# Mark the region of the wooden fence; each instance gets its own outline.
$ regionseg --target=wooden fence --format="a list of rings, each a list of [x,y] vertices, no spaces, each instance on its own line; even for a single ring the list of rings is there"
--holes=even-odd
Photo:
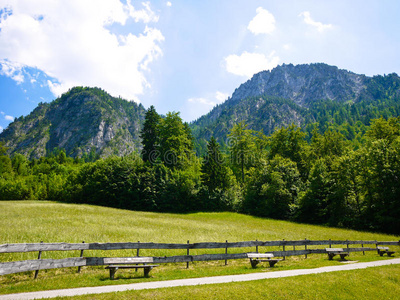
[[[100,266],[126,262],[127,257],[84,257],[83,255],[85,250],[137,250],[137,255],[131,260],[135,263],[147,263],[150,257],[139,257],[139,249],[146,249],[187,250],[186,255],[171,256],[151,257],[152,263],[175,263],[180,262],[184,263],[206,261],[226,260],[247,258],[248,251],[244,253],[228,253],[228,249],[235,248],[254,248],[254,252],[259,252],[259,247],[282,247],[283,250],[265,251],[272,254],[277,257],[295,256],[315,254],[327,254],[325,249],[334,245],[345,245],[344,250],[349,252],[376,251],[378,246],[386,245],[400,246],[400,241],[360,241],[338,240],[325,240],[315,241],[306,239],[295,241],[260,241],[228,242],[218,243],[214,242],[204,243],[186,243],[182,244],[160,243],[46,243],[34,243],[4,244],[0,245],[0,253],[6,253],[39,252],[38,259],[32,260],[5,262],[0,263],[0,275],[10,274],[29,271],[36,271],[35,276],[36,278],[38,270],[72,267],[78,267],[79,269],[84,266]],[[73,257],[61,259],[41,259],[41,255],[43,251],[72,251],[75,250],[80,250],[80,257]],[[191,249],[225,249],[224,253],[194,255],[190,255]],[[324,249],[317,249],[307,248],[310,246],[319,246],[325,245]],[[350,247],[350,245],[359,245],[362,247]],[[372,245],[375,247],[365,247],[365,245]],[[296,247],[302,247],[302,249],[296,249]],[[288,247],[292,247],[289,251]]]

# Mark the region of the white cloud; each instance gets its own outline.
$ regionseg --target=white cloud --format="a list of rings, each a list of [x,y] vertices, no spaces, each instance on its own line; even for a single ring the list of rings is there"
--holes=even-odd
[[[321,33],[327,29],[329,29],[333,28],[333,25],[331,24],[324,24],[320,22],[314,21],[311,17],[311,15],[309,11],[305,11],[299,14],[299,16],[303,17],[303,19],[305,23],[314,27],[318,30],[317,31],[321,32]]]
[[[201,98],[192,98],[188,99],[188,102],[202,104],[209,106],[214,106],[216,103],[214,101],[204,98],[199,97]]]
[[[255,17],[251,20],[247,28],[254,34],[256,35],[261,34],[271,34],[275,29],[275,19],[273,15],[267,10],[261,7],[258,7],[256,11],[257,13]]]
[[[225,58],[226,70],[230,73],[241,76],[244,76],[250,79],[254,74],[264,70],[270,70],[278,65],[279,61],[279,57],[274,55],[276,54],[273,50],[267,58],[264,54],[256,53],[249,53],[245,51],[240,56],[236,55],[230,55]]]
[[[217,91],[215,97],[219,103],[221,103],[227,99],[228,99],[229,95],[228,93],[224,93],[219,91]]]
[[[171,5],[173,4],[169,1],[165,4],[169,7],[173,6]]]
[[[23,66],[21,64],[17,63],[13,63],[6,60],[0,60],[0,75],[6,76],[11,78],[19,84],[23,82],[24,82],[24,74],[23,76],[22,70]]]
[[[8,76],[19,82],[24,81],[22,69],[28,67],[39,69],[55,80],[49,81],[49,86],[56,97],[74,85],[97,86],[103,88],[115,96],[119,95],[128,99],[138,100],[138,96],[143,94],[145,88],[149,87],[145,72],[149,71],[149,64],[163,54],[160,45],[164,38],[160,30],[147,25],[141,34],[119,34],[111,31],[107,26],[114,24],[124,26],[129,19],[147,24],[158,21],[158,17],[151,9],[149,2],[143,2],[141,9],[135,8],[129,0],[124,4],[117,0],[100,1],[94,0],[83,1],[79,0],[59,1],[49,0],[23,0],[10,2],[8,16],[0,18],[0,54],[1,74]],[[5,6],[0,4],[0,10]]]
[[[284,44],[283,47],[284,50],[290,50],[292,48],[291,44]]]
[[[188,99],[188,102],[193,103],[201,104],[212,107],[226,100],[229,96],[229,94],[218,91],[217,91],[214,96],[212,96],[208,98],[198,97],[200,98],[192,98]]]
[[[156,22],[158,22],[159,18],[151,9],[150,6],[150,2],[141,2],[144,7],[144,9],[140,10],[136,10],[131,4],[131,0],[127,0],[127,4],[129,11],[129,15],[134,18],[135,22],[139,22],[141,21],[145,23]]]
[[[8,121],[14,121],[14,117],[9,115],[6,115],[6,113],[2,111],[0,111],[0,114],[5,117],[3,118]]]
[[[203,115],[208,113],[213,107],[225,101],[229,96],[229,94],[218,91],[213,94],[206,95],[206,97],[202,97],[192,98],[188,99],[184,110],[183,111],[182,118],[187,121],[191,121],[196,119]]]
[[[0,134],[3,130],[3,127],[1,125],[0,128]]]

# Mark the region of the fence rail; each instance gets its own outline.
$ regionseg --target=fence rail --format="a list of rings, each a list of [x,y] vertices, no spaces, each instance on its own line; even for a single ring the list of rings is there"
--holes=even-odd
[[[171,250],[178,249],[219,249],[232,248],[255,247],[288,246],[298,246],[337,245],[355,245],[359,244],[366,245],[391,245],[398,246],[400,241],[366,241],[334,240],[324,240],[316,241],[304,239],[306,240],[288,241],[284,240],[280,241],[256,241],[234,242],[224,242],[218,243],[214,242],[204,243],[189,243],[183,244],[161,243],[142,243],[138,242],[118,243],[32,243],[4,244],[0,245],[0,253],[34,252],[39,251],[61,251],[84,250],[119,250],[142,249],[167,249]]]
[[[400,241],[369,241],[329,240],[315,241],[306,239],[295,241],[256,241],[212,243],[194,243],[178,244],[156,243],[44,243],[8,244],[0,245],[0,253],[14,253],[42,251],[105,250],[156,249],[167,249],[171,250],[182,249],[187,249],[187,255],[173,256],[149,257],[152,263],[167,263],[212,261],[223,260],[242,259],[247,258],[247,253],[228,253],[228,249],[233,248],[249,248],[256,247],[254,252],[258,252],[258,247],[283,247],[283,251],[267,251],[277,257],[297,256],[315,254],[326,254],[326,249],[310,249],[306,246],[316,246],[323,245],[331,247],[334,245],[345,245],[344,250],[350,252],[376,251],[377,246],[385,245],[400,246]],[[112,257],[84,257],[81,251],[81,257],[75,257],[60,259],[42,259],[6,262],[0,263],[0,275],[10,274],[29,271],[36,271],[40,270],[73,267],[94,266],[100,266],[118,263],[119,258],[122,263],[128,259],[128,257],[118,258]],[[215,254],[189,255],[190,249],[225,249],[225,253]],[[139,250],[137,256],[132,259],[139,263],[146,263],[146,257],[139,257]],[[285,246],[293,246],[293,250],[286,250]],[[306,249],[294,249],[303,245]],[[355,247],[351,248],[350,245],[361,245],[361,247]],[[364,245],[375,245],[375,247],[364,247]]]

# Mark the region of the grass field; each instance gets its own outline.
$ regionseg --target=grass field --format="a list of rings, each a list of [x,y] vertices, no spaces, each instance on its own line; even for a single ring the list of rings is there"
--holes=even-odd
[[[293,240],[308,239],[319,240],[324,239],[397,241],[400,237],[388,235],[300,224],[259,218],[232,213],[162,214],[130,211],[85,205],[77,205],[38,201],[1,201],[0,206],[0,244],[8,243],[67,242],[128,242],[185,243],[189,239],[191,243],[200,242],[213,242],[261,240]],[[337,260],[329,261],[325,255],[309,255],[307,259],[303,257],[292,257],[281,262],[273,269],[262,266],[252,270],[248,260],[229,261],[228,266],[224,266],[224,262],[193,263],[188,270],[185,264],[167,264],[153,270],[150,278],[142,278],[142,272],[124,271],[117,273],[118,280],[110,281],[104,267],[85,267],[79,275],[74,268],[40,271],[38,280],[34,280],[31,272],[0,276],[0,294],[88,286],[93,286],[184,278],[260,272],[270,272],[277,270],[311,268],[339,264]],[[136,256],[136,250],[85,252],[85,256]],[[141,256],[184,255],[187,250],[141,250]],[[399,276],[390,277],[392,273],[400,274],[400,267],[378,268],[386,275],[378,277],[389,285],[392,280],[398,282]],[[26,254],[0,254],[0,262],[37,258],[36,252]],[[360,253],[351,253],[351,260],[364,261],[383,259],[374,252],[367,252],[365,256]],[[80,255],[78,251],[72,252],[44,252],[41,258],[61,258]],[[214,289],[218,290],[219,286],[189,288],[206,297],[207,293]],[[243,290],[254,290],[254,298],[263,291],[250,288],[252,283],[238,284]],[[160,291],[144,291],[139,293],[133,293],[132,297],[141,297],[142,293],[156,294]],[[300,277],[292,280],[306,285]],[[232,293],[236,289],[236,285],[232,283]],[[196,254],[209,252],[198,250]],[[243,252],[247,249],[238,249],[237,252]],[[331,280],[335,281],[336,275],[332,275]],[[399,247],[392,247],[396,251],[400,251]],[[358,271],[363,278],[363,271]],[[316,284],[313,279],[309,284]],[[255,286],[262,282],[254,282]],[[262,252],[268,249],[258,249]]]
[[[344,299],[399,299],[400,287],[400,275],[399,268],[395,266],[386,266],[362,270],[358,270],[330,273],[310,275],[288,278],[273,279],[244,282],[198,286],[167,288],[152,290],[132,291],[74,297],[74,299],[84,300],[139,299],[189,299],[194,300],[199,299],[223,299],[227,300],[238,299],[274,299],[278,300],[297,299],[317,299],[321,300]],[[58,299],[71,299],[59,297]]]

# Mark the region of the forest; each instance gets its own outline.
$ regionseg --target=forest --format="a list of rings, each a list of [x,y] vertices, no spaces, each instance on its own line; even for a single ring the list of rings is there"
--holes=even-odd
[[[146,113],[141,135],[143,147],[140,153],[132,153],[123,157],[112,156],[100,159],[95,153],[76,158],[68,157],[64,149],[55,149],[48,156],[30,160],[20,154],[8,155],[5,146],[0,144],[0,200],[23,200],[27,199],[50,200],[71,203],[84,203],[139,211],[172,212],[183,213],[201,211],[234,211],[261,217],[288,220],[298,222],[397,234],[400,230],[400,118],[393,117],[372,119],[368,127],[360,122],[346,123],[346,130],[352,135],[343,134],[343,126],[320,126],[317,122],[304,128],[293,125],[277,129],[268,136],[261,131],[252,130],[243,122],[235,124],[231,129],[223,149],[213,136],[208,140],[205,155],[196,155],[196,143],[188,124],[182,121],[179,113],[171,112],[162,117],[151,106]]]

